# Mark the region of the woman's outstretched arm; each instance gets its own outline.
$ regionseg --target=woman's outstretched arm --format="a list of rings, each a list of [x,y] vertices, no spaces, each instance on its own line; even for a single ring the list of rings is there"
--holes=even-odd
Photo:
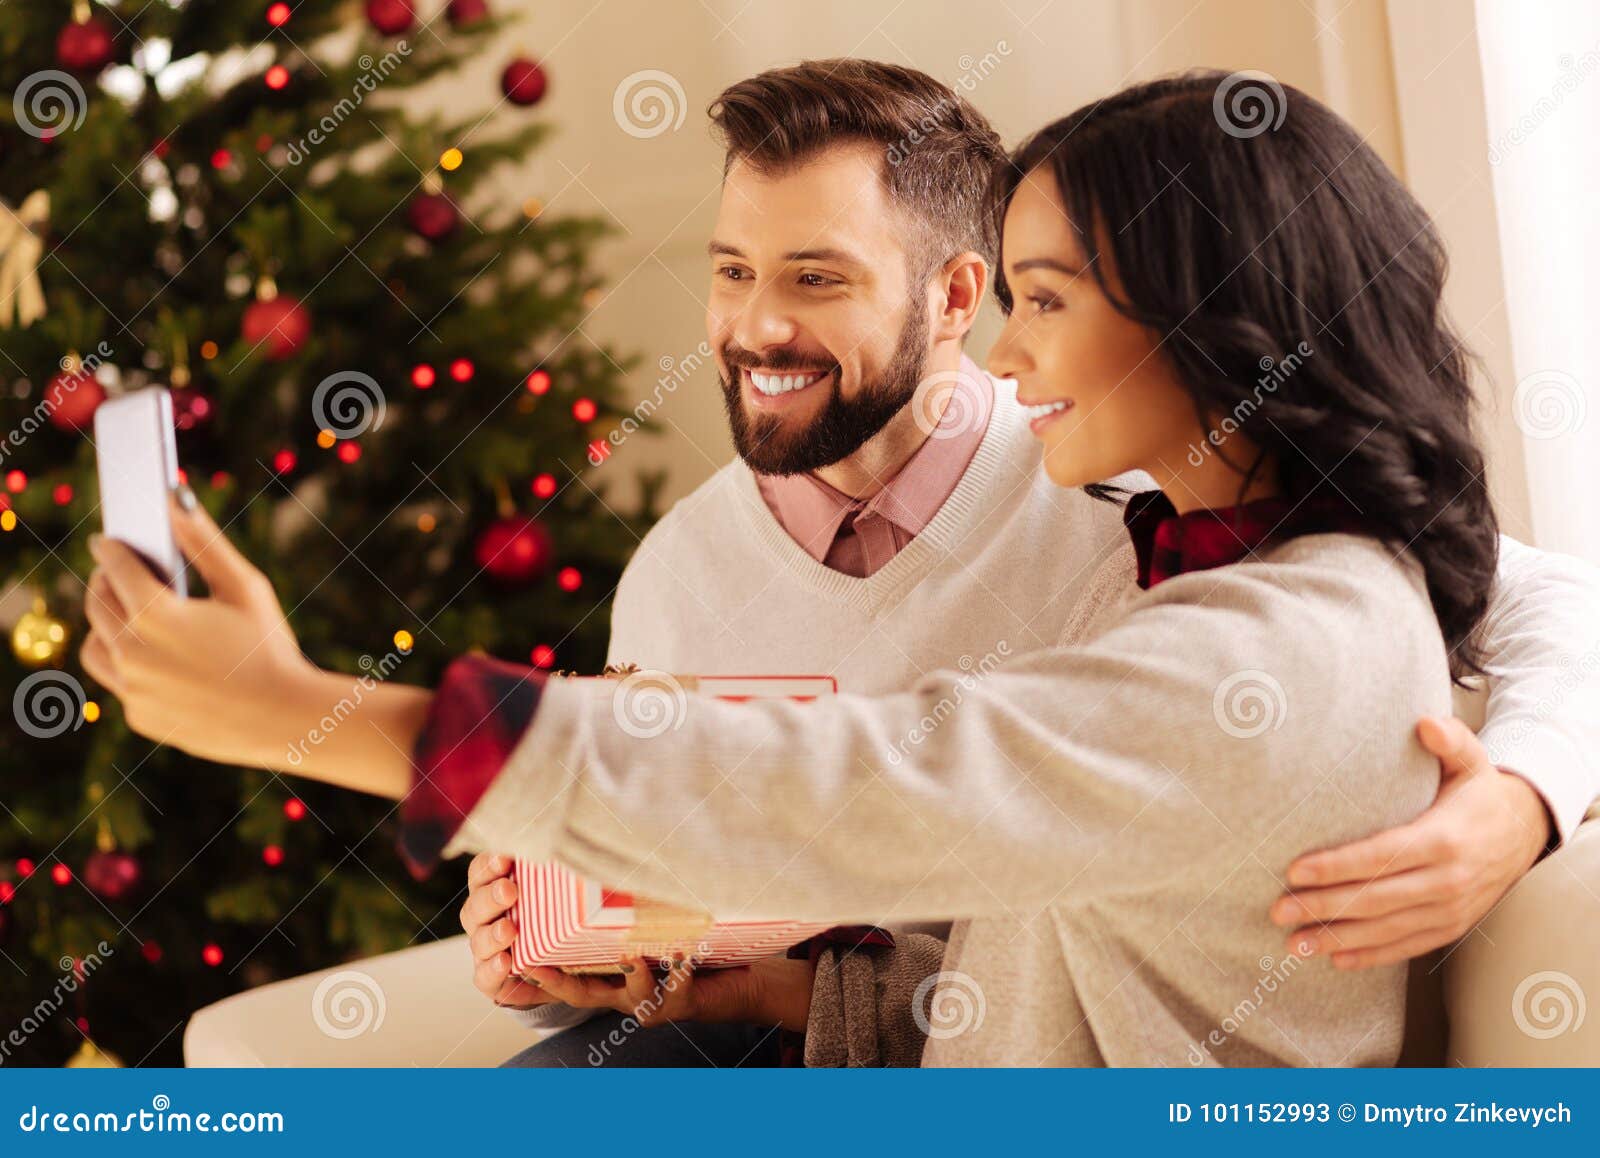
[[[90,547],[98,565],[90,580],[85,609],[92,629],[80,654],[85,671],[119,698],[130,729],[201,757],[313,778],[360,791],[400,799],[413,787],[412,753],[434,695],[427,689],[320,670],[303,657],[266,576],[239,553],[200,505],[188,509],[173,500],[173,528],[181,550],[208,584],[210,597],[182,599],[161,583],[126,544],[95,536]]]

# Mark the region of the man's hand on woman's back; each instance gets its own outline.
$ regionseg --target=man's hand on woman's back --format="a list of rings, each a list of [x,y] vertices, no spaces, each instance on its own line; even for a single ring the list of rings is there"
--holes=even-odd
[[[1456,941],[1478,924],[1536,861],[1549,842],[1553,825],[1541,797],[1523,778],[1493,766],[1486,750],[1465,722],[1452,718],[1418,722],[1418,738],[1441,762],[1442,784],[1433,805],[1412,822],[1346,845],[1301,856],[1287,870],[1290,891],[1275,901],[1270,913],[1275,924],[1294,927],[1288,938],[1288,949],[1300,956],[1329,955],[1337,968],[1363,968],[1403,961]]]

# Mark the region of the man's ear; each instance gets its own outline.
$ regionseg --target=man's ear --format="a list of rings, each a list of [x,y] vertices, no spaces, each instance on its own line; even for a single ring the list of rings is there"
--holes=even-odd
[[[966,251],[950,259],[933,275],[931,288],[935,294],[937,312],[932,337],[937,341],[962,340],[972,327],[988,286],[989,272],[986,260],[975,251]]]

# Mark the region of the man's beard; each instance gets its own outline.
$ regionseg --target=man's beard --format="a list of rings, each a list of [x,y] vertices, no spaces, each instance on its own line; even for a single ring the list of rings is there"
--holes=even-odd
[[[912,302],[889,364],[874,382],[864,382],[858,396],[848,399],[840,395],[838,366],[833,367],[834,386],[821,412],[802,429],[788,432],[786,420],[774,415],[749,415],[743,402],[741,368],[763,367],[774,371],[816,369],[816,361],[782,351],[772,351],[763,358],[729,344],[723,348],[724,360],[733,377],[722,382],[728,421],[737,452],[754,472],[770,475],[789,475],[807,472],[836,463],[857,451],[910,402],[922,378],[927,357],[928,319],[920,301]]]

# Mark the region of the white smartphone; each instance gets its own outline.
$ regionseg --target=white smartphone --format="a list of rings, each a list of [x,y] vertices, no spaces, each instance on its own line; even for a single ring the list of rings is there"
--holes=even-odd
[[[102,403],[95,411],[94,423],[103,530],[106,536],[129,544],[142,556],[153,572],[180,596],[187,596],[186,565],[173,537],[168,496],[178,484],[178,469],[170,393],[164,388],[144,388]]]

